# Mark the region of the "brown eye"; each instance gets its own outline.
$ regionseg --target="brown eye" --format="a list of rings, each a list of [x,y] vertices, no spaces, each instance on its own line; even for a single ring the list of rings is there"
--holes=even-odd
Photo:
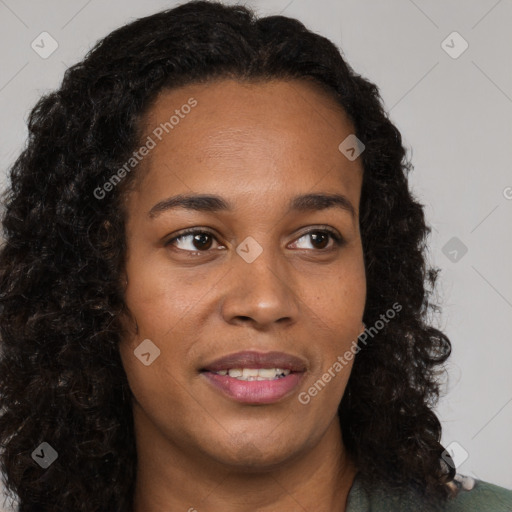
[[[312,232],[308,234],[312,237],[311,238],[313,244],[317,244],[317,248],[322,249],[323,249],[327,246],[329,242],[330,234],[328,234],[324,232]]]
[[[181,233],[166,242],[165,246],[173,246],[178,250],[193,253],[209,252],[212,247],[213,241],[217,242],[216,237],[209,231],[198,229],[192,229]],[[314,229],[302,235],[295,244],[304,239],[309,241],[312,248],[321,251],[327,251],[343,245],[344,241],[340,235],[331,229]],[[331,248],[328,247],[331,239],[334,241]],[[218,248],[226,248],[219,244]]]
[[[174,246],[179,250],[190,252],[207,252],[212,246],[213,240],[217,240],[212,233],[202,230],[189,230],[182,233],[168,241],[164,246]]]
[[[334,241],[332,245],[331,249],[341,246],[344,242],[343,238],[334,231],[330,229],[314,229],[302,235],[293,245],[297,245],[301,240],[305,239],[307,241],[309,238],[310,244],[313,248],[320,251],[325,250],[330,250],[328,246],[330,238]],[[305,247],[306,249],[309,247]]]
[[[210,235],[205,233],[199,233],[194,235],[193,236],[193,242],[192,242],[196,248],[200,250],[203,249],[208,249],[211,247],[212,243],[212,239]]]

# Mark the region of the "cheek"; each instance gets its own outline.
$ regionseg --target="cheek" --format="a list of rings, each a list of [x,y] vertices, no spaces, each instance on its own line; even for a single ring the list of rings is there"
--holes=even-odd
[[[330,279],[317,279],[321,276],[308,276],[309,288],[302,287],[308,294],[303,300],[307,307],[308,314],[314,326],[315,335],[310,356],[315,362],[315,370],[309,377],[301,404],[311,403],[313,409],[317,411],[324,408],[329,411],[335,411],[343,395],[357,352],[357,339],[362,330],[362,319],[366,298],[366,285],[364,265],[355,257],[349,265],[347,261],[340,264],[335,272],[331,272]]]
[[[343,334],[360,327],[366,299],[366,283],[364,265],[355,259],[350,261],[344,261],[327,274],[310,274],[303,277],[303,284],[299,287],[304,301],[311,309],[312,317],[323,323],[325,328],[330,328],[333,333]]]
[[[182,398],[181,390],[186,386],[186,369],[190,367],[191,355],[198,337],[200,325],[197,315],[203,311],[201,304],[206,304],[204,281],[197,272],[170,269],[170,265],[157,259],[152,260],[134,255],[126,265],[128,284],[125,294],[125,302],[132,318],[125,323],[130,326],[129,333],[119,346],[123,364],[132,391],[139,404],[151,404],[151,408],[169,407],[169,403],[178,404]],[[145,358],[151,361],[154,354],[158,354],[148,366],[144,365],[140,358],[141,352],[140,348],[144,342],[148,346],[150,356]],[[165,398],[165,404],[159,404]]]
[[[162,258],[134,258],[127,265],[128,285],[125,295],[125,302],[132,315],[137,321],[141,335],[158,337],[173,328],[191,307],[200,292],[201,280],[190,273],[184,276],[182,271],[174,269],[166,262],[162,262]]]
[[[133,334],[130,339],[124,339],[120,344],[119,349],[122,362],[130,388],[137,402],[145,409],[152,411],[154,415],[158,415],[158,411],[171,410],[181,405],[184,395],[183,390],[186,384],[180,371],[183,367],[180,363],[186,356],[186,347],[173,341],[173,336],[180,337],[178,333],[168,333],[166,339],[156,331],[164,332],[166,325],[156,326],[147,325],[142,329],[139,325],[139,334]]]

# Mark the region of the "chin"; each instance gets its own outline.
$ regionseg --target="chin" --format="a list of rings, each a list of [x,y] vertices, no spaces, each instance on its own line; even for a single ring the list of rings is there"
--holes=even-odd
[[[232,438],[227,440],[228,446],[219,453],[211,453],[211,447],[215,446],[219,447],[224,446],[223,443],[212,443],[208,445],[210,456],[223,465],[235,467],[237,471],[248,472],[266,472],[278,468],[292,459],[299,455],[302,450],[298,447],[284,444],[282,440],[277,439],[270,443],[268,437],[255,439],[251,439],[250,436],[234,435]]]

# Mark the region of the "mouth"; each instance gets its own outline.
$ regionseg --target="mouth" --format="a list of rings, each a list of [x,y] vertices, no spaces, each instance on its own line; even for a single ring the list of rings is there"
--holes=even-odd
[[[207,364],[200,372],[213,389],[227,397],[238,402],[250,404],[270,404],[281,400],[290,394],[299,384],[307,370],[307,362],[301,358],[281,352],[262,353],[250,351],[246,351],[226,356]]]

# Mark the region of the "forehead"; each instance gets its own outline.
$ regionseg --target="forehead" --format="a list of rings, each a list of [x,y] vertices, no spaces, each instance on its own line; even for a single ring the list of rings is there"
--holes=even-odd
[[[230,79],[219,79],[203,84],[191,84],[174,89],[163,89],[157,96],[146,113],[143,122],[147,133],[163,122],[169,121],[173,114],[177,114],[181,117],[172,121],[171,135],[178,135],[183,129],[177,131],[177,125],[187,116],[195,119],[195,129],[202,129],[226,127],[233,133],[246,131],[249,127],[254,129],[263,127],[269,132],[286,127],[292,129],[294,124],[301,123],[307,118],[307,124],[302,126],[302,135],[315,141],[315,134],[322,129],[333,133],[349,129],[353,132],[353,126],[343,108],[318,84],[307,79],[256,81],[241,81]],[[197,104],[190,113],[187,107],[185,116],[179,111],[193,99]],[[224,132],[210,133],[211,142],[215,142],[215,135],[222,141]]]
[[[248,194],[255,193],[263,188],[269,189],[285,179],[291,188],[299,185],[302,192],[321,180],[330,187],[340,184],[344,192],[355,192],[361,184],[362,166],[360,160],[350,161],[338,150],[339,144],[354,131],[353,125],[340,105],[317,85],[306,80],[243,82],[232,80],[220,80],[204,84],[194,84],[160,92],[144,117],[144,138],[151,137],[156,143],[145,161],[144,185],[160,191],[167,186],[190,191],[220,193],[224,190],[238,188]]]

